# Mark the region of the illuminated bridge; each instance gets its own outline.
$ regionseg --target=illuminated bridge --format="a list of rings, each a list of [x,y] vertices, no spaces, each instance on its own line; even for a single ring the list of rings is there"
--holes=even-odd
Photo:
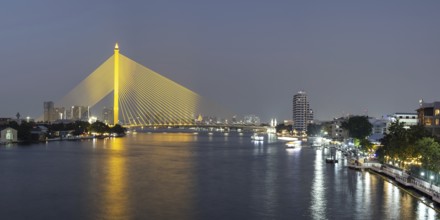
[[[207,116],[218,116],[231,118],[232,114],[215,104],[205,99],[196,93],[173,81],[151,70],[123,55],[119,53],[119,48],[117,43],[114,49],[114,54],[103,63],[85,79],[56,104],[59,106],[67,106],[80,105],[93,107],[106,97],[113,95],[113,124],[117,123],[129,126],[158,126],[189,125],[194,124],[194,120],[200,115]]]

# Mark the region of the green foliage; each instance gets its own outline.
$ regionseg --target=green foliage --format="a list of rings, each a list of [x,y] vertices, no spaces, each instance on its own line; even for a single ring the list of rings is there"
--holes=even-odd
[[[350,137],[360,139],[364,139],[371,134],[372,130],[372,124],[368,121],[368,117],[364,116],[353,116],[348,119],[348,120],[343,122],[341,127],[347,130],[348,130],[349,134]]]
[[[84,133],[88,133],[90,130],[90,123],[89,123],[85,121],[75,121],[73,125],[73,131],[74,129],[73,135],[80,135]]]
[[[392,158],[398,158],[403,159],[403,154],[406,148],[408,148],[409,142],[409,131],[404,128],[404,124],[398,121],[393,123],[389,126],[389,131],[382,140],[382,144],[383,146],[381,150],[381,155],[380,153],[379,158],[383,160],[384,156],[388,156]]]
[[[313,124],[309,124],[308,126],[307,124],[307,135],[310,136],[316,136],[321,134],[322,125]]]
[[[368,151],[373,149],[373,144],[367,139],[361,139],[359,142],[360,146],[362,151],[368,152]]]
[[[440,172],[440,144],[432,138],[426,137],[424,137],[416,142],[416,148],[420,150],[419,151],[421,157],[422,167],[429,170],[436,172]]]
[[[31,131],[35,124],[31,122],[29,123],[25,121],[22,121],[19,127],[17,133],[18,131],[18,139],[26,141],[31,141],[32,139]]]
[[[110,127],[104,123],[99,121],[97,121],[92,124],[91,123],[90,130],[91,132],[95,132],[101,134],[105,133],[110,131]]]
[[[110,129],[110,130],[112,133],[123,134],[126,132],[126,129],[121,126],[122,125],[116,124],[115,126]]]
[[[330,123],[326,124],[324,124],[322,128],[322,129],[324,132],[324,134],[330,135],[332,132],[332,124]]]
[[[429,132],[425,130],[425,128],[421,126],[413,126],[408,129],[404,129],[404,123],[397,121],[390,124],[389,131],[382,140],[382,147],[379,148],[376,153],[381,161],[385,163],[385,156],[403,161],[413,160],[420,157],[427,159],[422,162],[422,166],[430,166],[434,161],[425,158],[432,158],[426,155],[435,152],[436,146],[434,142],[438,144],[431,136]],[[426,150],[431,149],[432,151]]]
[[[125,134],[126,130],[125,128],[118,124],[111,128],[107,125],[102,122],[98,121],[91,125],[85,121],[76,121],[76,122],[65,124],[62,123],[58,124],[48,124],[44,125],[48,128],[48,136],[53,138],[56,131],[67,131],[72,132],[73,135],[79,135],[92,132],[95,132],[100,134],[109,133]],[[33,122],[27,122],[23,120],[19,125],[16,121],[11,121],[8,126],[16,130],[18,134],[18,139],[24,141],[32,141],[32,137],[31,130],[37,125]]]
[[[291,132],[292,130],[292,125],[279,124],[277,125],[276,126],[276,132],[282,132],[280,131],[285,130]]]
[[[360,139],[355,138],[354,140],[353,138],[353,142],[354,146],[358,147],[362,144],[361,143]]]

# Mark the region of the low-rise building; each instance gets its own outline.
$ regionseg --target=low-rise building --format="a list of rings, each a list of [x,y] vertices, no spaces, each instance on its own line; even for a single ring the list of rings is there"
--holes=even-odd
[[[347,120],[349,119],[345,117],[341,117],[339,118],[334,118],[331,127],[331,137],[333,140],[337,140],[341,141],[349,137],[349,135],[348,130],[342,128],[342,123]]]
[[[0,125],[8,125],[11,120],[12,122],[12,118],[0,118]]]
[[[380,142],[380,141],[385,135],[388,131],[389,123],[390,125],[390,119],[388,118],[370,118],[368,119],[372,127],[371,133],[368,138],[370,142],[376,143]]]
[[[14,129],[9,127],[6,127],[1,129],[0,128],[1,132],[0,139],[0,143],[8,143],[17,142],[17,130]]]
[[[383,135],[387,133],[388,123],[389,125],[389,120],[386,118],[368,118],[369,121],[372,126],[372,128],[371,135],[375,134],[379,134]]]
[[[394,122],[398,120],[400,122],[404,123],[404,128],[409,129],[410,127],[418,124],[418,114],[416,113],[394,113],[390,118],[391,122]]]

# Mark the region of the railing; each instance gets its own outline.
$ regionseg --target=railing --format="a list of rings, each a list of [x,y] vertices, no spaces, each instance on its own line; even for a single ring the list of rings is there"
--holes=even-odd
[[[423,180],[416,178],[412,177],[404,172],[389,167],[383,166],[377,164],[373,164],[366,168],[368,168],[375,171],[376,172],[386,174],[386,175],[391,177],[399,183],[408,187],[411,187],[431,197],[435,202],[440,203],[440,187],[437,186]]]

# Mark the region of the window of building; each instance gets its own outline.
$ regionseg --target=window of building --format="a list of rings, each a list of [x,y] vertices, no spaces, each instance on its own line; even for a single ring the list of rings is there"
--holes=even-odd
[[[435,109],[435,116],[439,115],[440,113],[440,109]]]
[[[435,119],[435,125],[439,125],[439,119]]]
[[[431,118],[427,118],[425,121],[425,125],[427,126],[431,126],[432,124],[432,119]]]

